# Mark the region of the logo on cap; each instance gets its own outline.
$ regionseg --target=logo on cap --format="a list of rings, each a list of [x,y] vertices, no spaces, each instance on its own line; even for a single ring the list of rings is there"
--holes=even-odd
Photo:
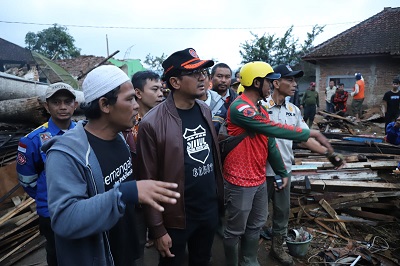
[[[199,57],[194,49],[190,49],[189,51],[190,55],[196,58],[200,58]]]
[[[293,71],[289,65],[286,65],[286,67],[291,73]]]

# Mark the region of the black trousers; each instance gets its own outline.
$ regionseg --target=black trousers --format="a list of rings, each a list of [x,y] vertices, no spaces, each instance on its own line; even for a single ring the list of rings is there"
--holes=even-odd
[[[49,217],[45,217],[39,216],[39,228],[41,235],[43,235],[46,239],[46,247],[45,245],[47,256],[47,260],[48,266],[58,266],[56,253],[55,240],[54,233],[51,227],[51,222]]]
[[[186,243],[188,247],[189,257],[189,266],[204,266],[208,265],[211,257],[211,250],[218,223],[218,215],[216,212],[215,216],[209,219],[200,221],[187,219],[186,224],[186,229],[174,229],[166,228],[172,240],[172,248],[170,249],[171,253],[175,255],[175,257],[169,258],[164,258],[160,256],[159,266],[178,266],[183,265],[185,259]]]

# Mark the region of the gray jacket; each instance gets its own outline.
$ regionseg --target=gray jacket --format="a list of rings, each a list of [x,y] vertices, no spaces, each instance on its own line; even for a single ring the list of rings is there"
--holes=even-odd
[[[54,137],[43,146],[43,150],[48,152],[46,166],[48,194],[48,201],[52,227],[55,233],[58,263],[65,266],[78,265],[114,265],[106,232],[113,227],[124,214],[125,206],[121,199],[121,193],[118,185],[106,192],[105,191],[102,171],[95,154],[90,146],[83,127],[86,122],[80,121],[74,129],[70,130],[60,138]]]

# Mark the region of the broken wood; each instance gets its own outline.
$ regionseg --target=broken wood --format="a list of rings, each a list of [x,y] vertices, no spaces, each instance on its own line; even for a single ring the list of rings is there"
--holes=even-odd
[[[375,192],[366,192],[362,193],[354,194],[347,196],[348,195],[343,195],[343,197],[342,197],[328,201],[330,205],[334,208],[344,203],[349,204],[347,203],[361,199],[368,199],[372,198],[375,194]],[[297,207],[291,208],[291,213],[296,213],[303,209],[306,210],[317,209],[321,207],[319,204],[307,204],[309,205],[304,205]]]
[[[35,202],[35,200],[31,198],[29,198],[23,202],[19,205],[17,206],[11,211],[2,217],[0,219],[0,226],[6,221],[26,208],[30,205]]]
[[[382,183],[366,181],[361,182],[359,181],[352,181],[330,180],[310,180],[311,187],[315,189],[318,185],[318,187],[322,187],[322,189],[326,189],[327,187],[331,187],[346,188],[347,191],[350,188],[354,188],[375,189],[373,190],[380,189],[384,190],[395,189],[400,190],[400,184],[386,183]]]
[[[0,258],[0,262],[1,262],[11,255],[16,251],[27,244],[28,243],[32,240],[40,235],[39,231],[38,233],[37,231],[35,234],[25,241],[19,245],[2,257]]]
[[[379,214],[371,212],[357,210],[351,209],[344,209],[346,210],[342,210],[342,212],[355,216],[363,218],[376,220],[380,221],[389,222],[398,221],[398,219],[397,218],[390,215]]]
[[[366,181],[381,180],[379,179],[377,171],[373,171],[369,169],[365,169],[367,170],[356,170],[346,171],[338,170],[326,172],[321,173],[307,174],[307,176],[310,180],[314,179],[315,180],[337,180]],[[303,181],[304,179],[304,175],[299,175],[295,174],[291,176],[291,182],[296,182]]]
[[[327,202],[323,199],[321,199],[319,203],[324,209],[331,217],[332,218],[339,220],[339,218],[335,210],[330,206],[328,202]],[[338,222],[339,227],[349,236],[351,236],[350,235],[344,223],[342,222]]]

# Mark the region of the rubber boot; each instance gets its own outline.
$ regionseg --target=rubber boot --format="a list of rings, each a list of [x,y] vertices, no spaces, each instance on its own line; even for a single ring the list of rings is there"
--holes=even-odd
[[[227,241],[224,241],[224,246],[225,258],[226,266],[238,266],[238,261],[239,247],[239,243],[234,244],[232,245],[231,243],[227,243]]]
[[[260,265],[257,258],[258,256],[259,242],[259,238],[249,238],[243,237],[241,242],[241,246],[242,256],[241,266],[258,266]]]
[[[283,236],[279,236],[273,236],[272,239],[272,244],[271,248],[270,255],[279,261],[283,265],[289,266],[294,265],[293,258],[288,254],[284,251],[283,246]]]

